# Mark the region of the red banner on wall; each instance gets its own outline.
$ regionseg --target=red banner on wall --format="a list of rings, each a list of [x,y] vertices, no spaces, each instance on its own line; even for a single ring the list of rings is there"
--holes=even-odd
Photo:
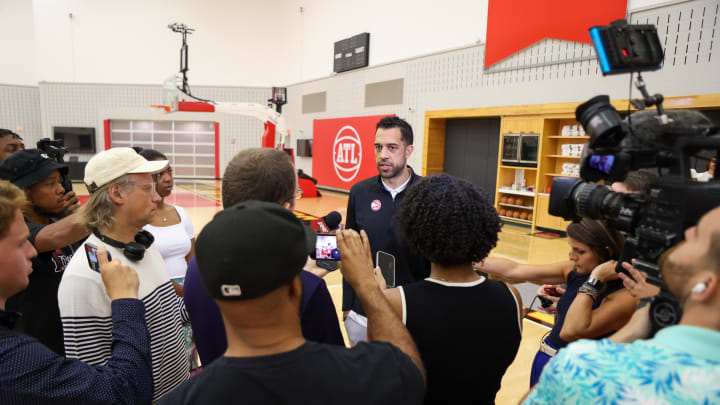
[[[541,40],[548,38],[587,43],[592,43],[588,31],[592,26],[609,24],[614,20],[626,18],[627,0],[607,0],[591,2],[572,0],[490,0],[488,6],[488,19],[484,66],[487,67]]]
[[[313,165],[312,174],[318,181],[318,185],[348,190],[356,183],[367,178],[378,174],[374,151],[375,128],[378,121],[388,115],[379,115],[377,116],[353,117],[318,120],[314,120],[313,127]]]

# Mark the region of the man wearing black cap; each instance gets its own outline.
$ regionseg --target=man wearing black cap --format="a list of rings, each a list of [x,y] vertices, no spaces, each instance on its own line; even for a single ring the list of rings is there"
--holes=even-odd
[[[306,341],[302,335],[299,313],[302,297],[301,270],[314,246],[314,232],[302,224],[293,213],[277,204],[257,201],[246,201],[218,213],[199,235],[196,246],[196,256],[203,284],[210,295],[214,297],[222,312],[228,339],[228,348],[225,354],[187,382],[161,400],[161,404],[225,403],[229,401],[248,403],[341,404],[420,404],[424,395],[424,369],[415,344],[397,315],[393,312],[375,280],[367,235],[348,230],[338,233],[338,243],[343,259],[342,274],[355,289],[368,315],[370,343],[362,343],[352,348]],[[243,258],[242,265],[238,265],[238,258]]]
[[[89,233],[85,227],[78,224],[74,215],[61,219],[67,213],[79,208],[78,200],[73,191],[66,192],[61,184],[61,176],[68,173],[68,167],[48,158],[40,149],[30,149],[17,151],[5,159],[0,167],[0,178],[7,180],[24,190],[28,203],[23,213],[30,232],[30,241],[39,253],[32,261],[33,269],[28,288],[10,298],[7,303],[8,309],[20,312],[23,316],[15,329],[34,337],[60,355],[64,355],[63,334],[58,307],[57,294],[59,284],[66,266],[78,246]]]

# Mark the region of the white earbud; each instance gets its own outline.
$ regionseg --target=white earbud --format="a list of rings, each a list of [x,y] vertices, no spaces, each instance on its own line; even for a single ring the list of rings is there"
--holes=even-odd
[[[703,292],[707,289],[707,285],[705,282],[701,282],[697,284],[692,288],[691,293],[695,294],[699,294]]]

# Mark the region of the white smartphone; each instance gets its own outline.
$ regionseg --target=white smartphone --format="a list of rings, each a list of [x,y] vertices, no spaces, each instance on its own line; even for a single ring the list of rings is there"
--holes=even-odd
[[[395,257],[391,254],[379,250],[376,254],[376,265],[380,268],[388,288],[395,287],[396,280],[395,279]]]

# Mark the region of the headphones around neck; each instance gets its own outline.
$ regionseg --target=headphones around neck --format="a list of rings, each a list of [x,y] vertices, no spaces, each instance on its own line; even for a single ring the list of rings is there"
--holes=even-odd
[[[99,238],[100,240],[109,245],[122,250],[125,257],[133,261],[139,261],[143,259],[146,249],[150,247],[154,241],[154,237],[148,230],[142,230],[136,234],[134,242],[124,243],[110,238],[100,233],[97,229],[93,229],[93,234]]]

